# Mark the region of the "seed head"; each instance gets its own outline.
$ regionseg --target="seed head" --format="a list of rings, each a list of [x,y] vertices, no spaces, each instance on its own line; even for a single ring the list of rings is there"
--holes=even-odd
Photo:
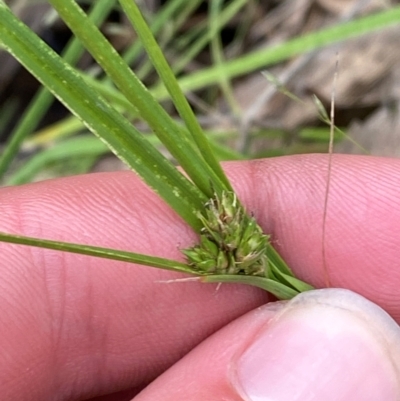
[[[269,242],[269,236],[265,235],[253,217],[248,215],[233,192],[224,191],[220,196],[216,195],[205,204],[205,214],[199,214],[199,219],[204,223],[200,235],[200,243],[183,251],[188,259],[188,263],[197,271],[209,274],[240,274],[264,276],[267,269],[267,263],[266,250]]]

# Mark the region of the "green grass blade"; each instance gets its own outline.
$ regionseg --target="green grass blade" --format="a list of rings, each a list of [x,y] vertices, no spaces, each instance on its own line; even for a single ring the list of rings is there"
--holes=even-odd
[[[38,131],[28,139],[25,141],[25,145],[27,148],[44,147],[49,143],[68,137],[86,130],[86,128],[83,122],[74,116],[71,115]]]
[[[0,3],[0,40],[5,48],[40,81],[60,99],[71,111],[84,121],[87,127],[105,141],[113,152],[132,168],[189,224],[196,229],[200,229],[200,223],[197,216],[197,210],[201,209],[205,200],[204,195],[189,181],[164,157],[124,118],[89,86],[85,84],[80,75],[76,72],[26,26],[14,16],[4,3]]]
[[[210,143],[217,158],[221,161],[243,160],[245,160],[245,157],[240,153],[234,150],[229,148],[228,146],[219,144],[210,134]]]
[[[174,37],[174,35],[179,35],[179,31],[182,26],[188,19],[192,13],[199,5],[202,0],[192,0],[188,3],[187,0],[170,0],[158,10],[155,15],[146,13],[145,18],[149,20],[150,28],[154,36],[158,37],[160,47],[165,48],[171,41]],[[154,69],[149,59],[146,57],[141,66],[136,69],[136,74],[141,81],[145,80]],[[143,48],[143,47],[140,41],[136,41],[132,46],[137,48],[137,54],[134,54],[135,58]],[[123,59],[129,63],[131,62],[130,58],[123,54]],[[129,53],[130,49],[126,52]]]
[[[115,107],[122,108],[123,111],[129,113],[131,117],[138,117],[138,110],[127,100],[125,96],[114,87],[109,85],[107,81],[100,81],[85,73],[81,73],[82,78],[91,86],[97,90],[103,97],[111,102]]]
[[[183,21],[186,21],[185,15],[187,16],[197,5],[201,0],[197,0],[187,3],[187,0],[171,0],[162,5],[155,15],[151,15],[150,28],[154,35],[157,35],[167,25],[172,25],[172,29],[168,29],[167,37],[163,34],[162,38],[164,43],[168,42],[176,31],[178,30],[181,23],[180,21],[183,16]],[[142,42],[135,40],[127,50],[122,53],[123,60],[128,64],[130,64],[138,58],[143,50]],[[152,66],[148,59],[147,59],[140,69],[136,73],[141,80],[145,75],[152,70]],[[105,82],[109,81],[107,78]]]
[[[309,284],[302,281],[292,276],[288,276],[283,274],[277,270],[276,269],[277,275],[276,273],[277,278],[276,280],[283,284],[285,284],[289,286],[300,293],[314,289],[314,287]]]
[[[62,242],[27,237],[0,232],[0,241],[10,243],[43,248],[91,256],[120,261],[155,267],[178,272],[193,274],[192,270],[187,265],[177,261],[146,255],[125,251],[87,245]]]
[[[286,285],[276,281],[269,279],[255,276],[237,275],[210,275],[201,277],[200,281],[207,283],[224,283],[243,284],[255,286],[264,290],[274,295],[279,299],[283,300],[287,300],[292,298],[299,294],[299,292],[291,288]]]
[[[219,66],[220,76],[220,86],[226,101],[234,115],[238,118],[241,114],[239,104],[236,102],[233,89],[229,78],[226,76],[224,67],[225,63],[219,30],[218,23],[221,17],[222,0],[215,0],[210,3],[209,20],[209,30],[212,36],[211,43],[211,52],[213,59],[213,65]]]
[[[267,247],[267,259],[271,265],[272,264],[278,270],[284,274],[290,276],[294,277],[294,274],[283,259],[271,244]]]
[[[0,158],[0,179],[2,178],[18,151],[24,139],[33,132],[49,108],[54,98],[52,94],[45,88],[41,88],[37,94],[36,94],[11,134],[9,139]],[[96,24],[100,24],[106,17],[114,5],[117,0],[98,0],[94,5],[88,17]],[[62,56],[69,64],[74,65],[80,58],[84,50],[80,42],[74,37],[65,49]]]
[[[183,263],[173,260],[114,249],[71,243],[48,240],[22,236],[0,232],[0,241],[27,246],[31,246],[66,252],[120,261],[149,266],[182,273],[199,276],[201,273],[193,271],[190,267]],[[273,280],[255,276],[235,275],[206,275],[200,278],[200,281],[207,283],[230,283],[245,284],[255,286],[267,291],[274,295],[280,299],[290,299],[297,295],[299,292],[282,283]],[[310,285],[302,291],[313,289]]]
[[[190,47],[180,49],[181,57],[174,63],[173,68],[174,73],[177,74],[181,72],[187,65],[191,60],[193,60],[210,41],[212,39],[212,35],[216,32],[212,32],[208,29],[206,24],[204,24],[204,32],[200,36],[198,32],[196,35],[198,37]],[[235,0],[227,3],[227,5],[221,13],[219,20],[217,22],[216,30],[219,32],[246,4],[249,0]],[[194,29],[195,33],[199,29]]]
[[[52,147],[41,151],[26,162],[11,175],[6,182],[6,185],[20,185],[26,183],[31,182],[37,174],[47,166],[52,163],[68,160],[75,158],[85,159],[89,157],[98,157],[109,152],[108,146],[91,135],[86,135],[61,141]]]
[[[228,77],[232,78],[253,72],[257,70],[288,59],[294,56],[321,48],[325,46],[381,29],[400,22],[400,5],[381,12],[327,28],[301,36],[278,45],[264,49],[255,51],[231,61],[227,61],[225,65],[225,72]],[[183,91],[193,91],[199,89],[203,89],[208,86],[218,83],[219,75],[219,67],[211,67],[182,78],[178,81]],[[165,88],[158,88],[154,93],[159,99],[163,99],[167,98],[167,92]]]
[[[7,126],[12,120],[18,108],[19,103],[17,99],[8,98],[4,103],[1,109],[0,110],[0,135],[1,135]]]
[[[183,6],[186,0],[172,0],[164,4],[154,17],[150,24],[152,32],[156,35],[162,29],[163,25],[173,18],[174,14]],[[129,64],[136,59],[139,55],[142,49],[142,45],[139,41],[135,41],[124,54],[123,57],[124,61]]]
[[[212,197],[212,190],[209,182],[215,177],[215,173],[205,161],[199,152],[194,146],[192,141],[179,129],[174,121],[165,111],[145,87],[93,23],[89,21],[86,15],[74,0],[49,0],[61,17],[105,71],[123,94],[138,110],[140,115],[150,126],[166,147],[201,191],[208,197]],[[215,179],[217,185],[220,183]]]
[[[220,190],[226,189],[231,190],[231,186],[220,165],[214,155],[209,143],[200,126],[197,119],[182,92],[173,73],[162,52],[137,6],[135,1],[127,0],[119,0],[127,16],[134,27],[142,42],[146,50],[148,55],[162,80],[167,89],[176,108],[185,123],[188,130],[205,160],[215,173],[220,181],[221,186],[210,177],[209,178],[213,184],[214,188]]]

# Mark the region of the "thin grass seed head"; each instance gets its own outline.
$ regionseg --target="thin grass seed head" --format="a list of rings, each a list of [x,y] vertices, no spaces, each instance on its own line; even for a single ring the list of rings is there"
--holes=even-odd
[[[265,276],[267,269],[268,261],[266,255],[266,250],[269,243],[269,236],[264,234],[254,218],[248,215],[234,192],[223,191],[221,195],[216,195],[205,204],[205,213],[198,216],[203,224],[200,234],[200,243],[183,251],[188,260],[188,264],[196,271],[208,274],[239,274]]]

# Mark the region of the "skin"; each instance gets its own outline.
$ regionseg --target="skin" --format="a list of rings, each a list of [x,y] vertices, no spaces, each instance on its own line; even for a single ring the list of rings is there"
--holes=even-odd
[[[216,285],[193,282],[164,283],[181,275],[146,267],[28,247],[0,243],[0,325],[3,329],[0,338],[0,393],[5,400],[83,400],[124,401],[136,396],[135,400],[242,400],[237,391],[233,389],[228,366],[233,357],[250,342],[276,312],[269,308],[259,315],[251,311],[273,299],[259,289],[237,285],[223,285],[216,291]],[[225,164],[225,168],[241,200],[256,217],[265,232],[271,233],[278,250],[298,277],[320,288],[325,286],[327,276],[331,286],[352,289],[384,308],[396,321],[400,322],[400,271],[397,267],[400,232],[400,160],[368,157],[334,155],[328,208],[326,213],[325,264],[322,255],[322,232],[328,158],[322,154]],[[197,237],[183,221],[131,172],[119,172],[88,175],[0,189],[0,231],[30,236],[130,250],[182,261],[179,249],[193,244]],[[156,381],[139,396],[138,392],[158,377]],[[216,349],[221,350],[221,358],[214,358]]]

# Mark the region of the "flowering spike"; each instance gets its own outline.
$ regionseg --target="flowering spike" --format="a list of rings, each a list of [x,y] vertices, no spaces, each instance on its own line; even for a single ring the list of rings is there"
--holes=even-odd
[[[241,274],[261,276],[266,276],[268,264],[266,250],[269,243],[269,236],[265,235],[253,217],[246,214],[244,207],[239,202],[235,193],[224,191],[220,196],[216,195],[205,204],[205,214],[198,215],[204,226],[200,234],[200,243],[188,249],[183,251],[187,258],[190,266],[197,271],[209,274]]]

